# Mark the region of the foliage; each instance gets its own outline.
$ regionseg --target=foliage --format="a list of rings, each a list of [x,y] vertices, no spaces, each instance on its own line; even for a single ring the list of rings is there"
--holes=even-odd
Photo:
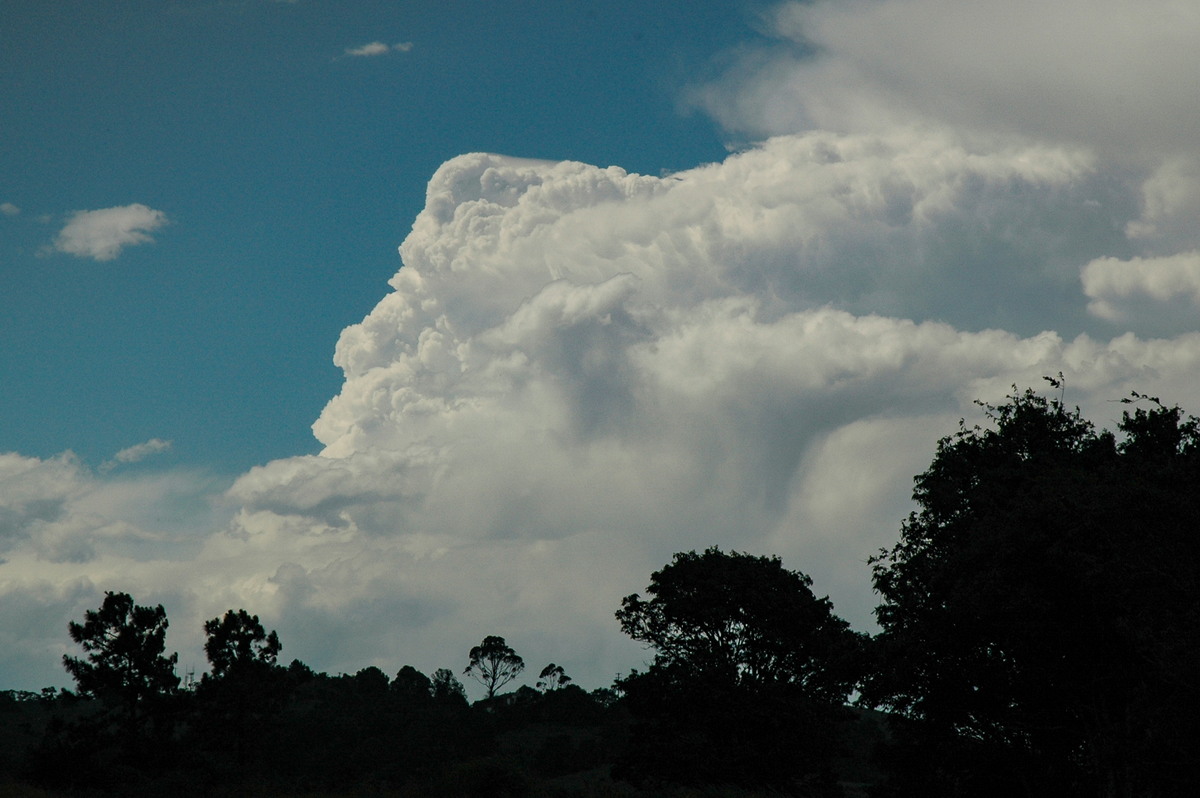
[[[487,689],[487,699],[493,698],[499,688],[514,680],[524,669],[524,662],[506,642],[503,637],[486,636],[480,645],[472,648],[469,653],[469,664],[464,670],[464,674],[469,675]]]
[[[636,720],[632,740],[616,772],[637,783],[728,784],[778,787],[809,795],[836,795],[831,768],[836,751],[832,741],[846,714],[841,706],[858,677],[854,665],[863,640],[832,612],[830,601],[814,597],[808,576],[784,569],[779,559],[713,549],[675,554],[673,561],[652,576],[645,600],[638,593],[625,598],[617,617],[624,632],[655,649],[654,661],[646,673],[634,673],[620,682],[625,705]]]
[[[129,594],[107,592],[100,609],[86,612],[83,623],[69,622],[68,635],[85,651],[82,658],[63,655],[63,665],[77,683],[80,701],[65,693],[56,701],[52,695],[45,696],[55,705],[40,742],[29,751],[29,769],[50,784],[93,788],[120,781],[123,773],[166,769],[177,752],[175,732],[180,715],[179,677],[174,673],[178,655],[164,656],[165,636],[168,625],[164,607],[138,606]]]
[[[467,702],[466,693],[462,684],[448,668],[441,668],[434,671],[431,681],[431,692],[434,700],[444,704],[460,704],[465,706]]]
[[[833,613],[829,599],[814,597],[809,576],[784,569],[779,558],[720,551],[716,546],[702,552],[676,553],[672,562],[652,575],[645,600],[638,593],[626,597],[616,615],[623,632],[655,649],[654,669],[678,671],[688,677],[742,684],[790,683],[798,685],[807,696],[840,703],[848,694],[856,681],[853,665],[863,640]]]
[[[1061,402],[1027,391],[986,409],[988,428],[965,427],[939,443],[931,468],[916,478],[914,498],[919,508],[904,523],[898,545],[874,558],[874,584],[881,597],[876,668],[866,687],[867,699],[921,721],[929,752],[939,745],[948,756],[918,779],[932,795],[929,773],[938,770],[946,794],[962,794],[963,774],[946,773],[947,760],[979,777],[990,769],[1064,795],[1095,793],[1118,796],[1166,792],[1187,782],[1180,765],[1196,741],[1196,714],[1179,708],[1200,706],[1193,676],[1200,662],[1192,609],[1200,592],[1200,437],[1195,420],[1157,402],[1124,415],[1117,435],[1099,430]]]
[[[388,687],[392,692],[406,702],[427,702],[432,698],[434,687],[429,677],[410,665],[405,665],[399,670]]]
[[[84,623],[70,622],[68,628],[71,639],[82,647],[85,658],[63,656],[64,667],[75,680],[81,695],[97,697],[106,703],[120,707],[130,734],[138,730],[147,704],[172,693],[180,683],[175,671],[178,655],[163,656],[168,621],[162,604],[153,608],[136,605],[130,594],[107,592],[99,610],[85,612]]]
[[[241,669],[273,667],[282,646],[275,631],[267,633],[256,615],[251,615],[243,609],[235,611],[231,609],[221,618],[214,618],[203,624],[207,638],[204,649],[211,666],[213,678],[221,678]]]
[[[203,627],[207,637],[204,647],[212,672],[204,675],[197,689],[194,722],[197,749],[210,757],[214,771],[225,767],[245,772],[255,760],[261,759],[265,742],[275,730],[275,725],[288,697],[289,686],[286,672],[275,663],[282,646],[275,631],[267,632],[256,615],[251,615],[242,609],[235,611],[230,609],[222,617],[208,620]]]
[[[539,675],[539,679],[537,683],[537,689],[546,692],[552,691],[563,687],[572,681],[571,677],[566,674],[563,667],[554,663],[550,663],[542,669]]]

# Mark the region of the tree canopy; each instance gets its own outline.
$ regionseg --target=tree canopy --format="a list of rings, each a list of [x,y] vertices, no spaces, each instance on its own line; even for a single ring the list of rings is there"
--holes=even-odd
[[[855,666],[862,639],[832,612],[830,600],[814,596],[808,576],[784,569],[780,559],[712,549],[680,553],[652,576],[645,600],[638,593],[626,597],[616,615],[624,632],[656,651],[646,673],[634,673],[620,681],[625,703],[635,720],[631,743],[615,771],[634,782],[664,781],[697,785],[726,783],[803,790],[805,794],[834,794],[831,772],[834,748],[831,742],[844,718],[841,706],[857,680]]]
[[[932,465],[914,481],[917,509],[902,526],[900,542],[873,559],[875,588],[883,599],[876,612],[882,631],[875,642],[879,661],[865,689],[869,699],[927,723],[928,727],[1006,754],[1010,773],[1019,768],[1043,781],[1058,779],[1060,794],[1069,794],[1082,783],[1104,795],[1140,795],[1167,780],[1197,722],[1179,707],[1200,707],[1193,675],[1200,664],[1193,612],[1200,582],[1200,436],[1195,419],[1185,419],[1179,409],[1134,395],[1134,400],[1151,405],[1125,413],[1116,434],[1099,430],[1060,400],[1025,391],[996,406],[985,406],[989,426],[966,427],[939,443]]]
[[[227,610],[223,617],[211,619],[204,624],[204,630],[207,636],[204,649],[212,669],[212,675],[218,679],[236,671],[256,667],[273,667],[282,648],[276,631],[267,633],[256,615],[251,615],[243,609],[235,610]]]
[[[165,638],[168,622],[163,606],[150,607],[136,605],[129,593],[107,592],[99,610],[86,610],[83,623],[69,622],[68,629],[71,639],[82,647],[85,658],[63,656],[63,665],[76,682],[80,693],[123,705],[130,721],[135,721],[143,704],[149,700],[176,690],[180,680],[175,671],[178,655],[164,656]]]
[[[503,637],[487,636],[479,645],[472,648],[469,653],[469,663],[464,672],[484,686],[487,690],[487,698],[493,698],[499,688],[514,680],[524,669],[524,662],[506,642]]]
[[[554,663],[550,663],[541,670],[536,688],[544,692],[548,692],[562,688],[572,681],[571,677],[565,673],[563,666]]]
[[[672,562],[652,574],[646,600],[636,593],[626,597],[616,616],[624,632],[655,650],[654,667],[698,676],[723,678],[731,683],[791,683],[801,686],[810,696],[837,701],[844,699],[856,681],[851,664],[861,639],[833,612],[830,600],[813,595],[809,576],[785,569],[779,558],[720,551],[714,546],[704,551],[676,553]]]

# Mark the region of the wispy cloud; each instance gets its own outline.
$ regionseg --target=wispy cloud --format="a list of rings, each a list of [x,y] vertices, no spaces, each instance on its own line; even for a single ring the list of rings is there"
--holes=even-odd
[[[55,239],[49,250],[102,261],[115,259],[124,247],[153,242],[153,238],[148,234],[167,224],[167,217],[163,212],[139,203],[96,210],[75,212]]]
[[[110,470],[118,465],[138,462],[148,457],[168,451],[172,445],[172,441],[158,438],[154,438],[144,442],[118,451],[111,460],[101,466],[101,470]]]
[[[21,213],[21,208],[9,202],[0,203],[0,214],[7,216],[14,216]]]
[[[409,52],[413,47],[413,42],[402,42],[390,45],[380,41],[375,41],[359,46],[344,49],[344,55],[351,57],[370,57],[384,55],[390,52]]]

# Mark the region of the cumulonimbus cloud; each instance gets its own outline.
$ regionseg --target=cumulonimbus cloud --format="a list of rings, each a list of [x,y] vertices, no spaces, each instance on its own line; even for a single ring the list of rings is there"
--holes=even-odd
[[[1085,86],[1089,75],[1047,75],[1047,88],[1031,90],[1016,131],[1001,132],[967,95],[972,73],[956,49],[979,39],[981,58],[1000,58],[993,32],[969,27],[996,16],[979,2],[888,1],[786,7],[778,31],[824,45],[809,61],[763,59],[738,71],[743,129],[769,111],[781,134],[714,163],[666,177],[478,153],[450,159],[429,181],[426,205],[400,248],[401,265],[374,310],[342,333],[334,355],[345,381],[314,424],[321,454],[276,460],[241,475],[216,504],[230,508],[220,522],[182,534],[160,520],[176,507],[201,504],[179,484],[151,485],[146,474],[93,475],[71,458],[10,461],[18,491],[0,492],[11,530],[0,571],[6,605],[37,606],[61,628],[107,588],[168,605],[173,642],[200,663],[200,623],[232,607],[246,607],[282,634],[286,655],[329,670],[455,667],[485,634],[501,634],[529,661],[559,661],[581,684],[600,685],[645,658],[617,629],[612,614],[673,552],[713,545],[781,556],[788,567],[806,571],[856,627],[871,627],[868,557],[893,541],[908,510],[912,476],[929,464],[938,438],[980,415],[974,404],[1062,372],[1069,399],[1101,424],[1112,424],[1112,404],[1134,389],[1184,404],[1200,393],[1200,336],[1192,312],[1147,336],[1139,328],[1164,303],[1195,300],[1194,253],[1184,220],[1196,197],[1172,118],[1159,109],[1145,160],[1129,159],[1132,137],[1116,130],[1083,142],[1074,123],[1058,128],[1039,122],[1038,107],[1066,86]],[[1039,32],[1023,29],[1019,14],[998,24],[1031,65],[1002,64],[1008,78],[1057,69]],[[949,96],[950,111],[938,118],[886,117],[897,109],[935,107],[915,78],[924,68]],[[0,634],[18,641],[26,673],[47,644],[0,616]],[[922,55],[923,21],[957,35]],[[1059,10],[1019,6],[1057,31]],[[1158,22],[1121,16],[1141,42]],[[1089,49],[1066,37],[1078,64],[1090,64]],[[886,50],[896,63],[895,75],[875,68]]]
[[[125,247],[153,242],[150,234],[168,223],[165,213],[139,203],[128,205],[73,213],[52,244],[52,250],[81,257],[86,257],[101,261],[114,260]]]
[[[1138,210],[1139,185],[1114,183],[1094,154],[1066,147],[983,148],[949,135],[899,131],[886,135],[818,132],[779,137],[714,164],[660,178],[618,169],[470,154],[446,162],[430,180],[426,205],[400,249],[402,264],[374,311],[342,333],[334,356],[346,379],[314,425],[322,453],[273,461],[239,477],[215,506],[232,508],[226,520],[184,535],[161,521],[175,500],[146,498],[151,489],[197,504],[179,483],[151,484],[148,474],[90,473],[76,461],[14,460],[33,500],[8,507],[13,529],[0,571],[12,599],[80,613],[103,589],[122,589],[169,607],[174,645],[200,663],[201,623],[231,607],[248,607],[281,632],[288,655],[331,670],[448,666],[486,634],[503,634],[529,660],[563,661],[580,682],[599,684],[641,661],[638,648],[620,636],[611,613],[676,551],[714,545],[782,556],[787,566],[806,571],[855,625],[869,629],[872,601],[865,558],[892,541],[909,506],[910,478],[929,462],[937,439],[977,412],[973,405],[1062,371],[1073,401],[1106,414],[1131,388],[1184,400],[1200,389],[1200,333],[1141,339],[1088,312],[1088,303],[1117,292],[1099,265],[1082,290],[1080,264],[1129,263],[1127,231]],[[129,457],[162,447],[151,442],[129,450]]]
[[[811,134],[778,138],[719,163],[660,179],[572,163],[545,163],[478,154],[452,159],[435,174],[389,293],[363,322],[344,331],[335,354],[347,381],[313,428],[326,449],[318,456],[276,461],[241,478],[229,493],[244,508],[225,547],[251,540],[263,594],[273,591],[283,617],[365,607],[380,590],[411,609],[404,638],[421,651],[448,646],[486,627],[549,649],[569,625],[599,663],[630,656],[610,625],[616,602],[673,551],[714,544],[783,554],[793,566],[813,572],[856,624],[868,622],[870,597],[863,559],[892,539],[906,508],[909,480],[976,398],[997,399],[1011,388],[1063,370],[1075,396],[1103,404],[1148,379],[1182,389],[1200,358],[1200,337],[1158,341],[1092,338],[1077,270],[1093,247],[1120,246],[1127,219],[1112,217],[1112,184],[1098,178],[1095,159],[1071,149],[977,150],[949,137]],[[1077,328],[1069,337],[1047,331],[1073,305]],[[1052,306],[1028,301],[1030,286],[1058,293]]]

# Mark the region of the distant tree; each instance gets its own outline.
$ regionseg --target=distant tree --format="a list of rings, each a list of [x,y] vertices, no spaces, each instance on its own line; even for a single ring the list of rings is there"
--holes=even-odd
[[[514,680],[524,670],[524,662],[506,642],[504,638],[496,636],[489,636],[484,638],[481,644],[472,648],[469,654],[470,663],[464,670],[464,674],[469,675],[487,689],[487,699],[493,698],[499,688]]]
[[[97,698],[117,710],[129,739],[140,734],[149,707],[176,691],[180,681],[175,672],[178,655],[164,656],[165,638],[168,622],[163,606],[149,607],[136,605],[130,594],[107,592],[99,610],[85,612],[84,623],[69,622],[68,629],[71,639],[82,647],[85,655],[82,659],[63,655],[64,667],[76,682],[80,694]]]
[[[389,686],[390,690],[402,700],[413,702],[426,701],[430,699],[433,693],[433,684],[427,676],[412,666],[406,665],[399,670]]]
[[[539,675],[539,680],[536,685],[538,689],[544,692],[549,692],[563,687],[572,681],[571,677],[566,674],[562,666],[551,663],[542,669]]]
[[[446,668],[441,668],[434,671],[431,680],[431,693],[436,702],[440,703],[453,704],[457,703],[466,704],[466,693],[462,684],[456,677],[452,671]]]
[[[1119,797],[1190,794],[1194,779],[1184,764],[1200,746],[1196,713],[1200,700],[1194,676],[1200,669],[1200,642],[1193,614],[1200,587],[1200,424],[1175,408],[1135,394],[1133,402],[1151,405],[1125,414],[1116,434],[1098,430],[1060,398],[1014,391],[1002,405],[984,405],[986,427],[966,427],[939,442],[932,465],[914,481],[917,510],[904,522],[899,543],[873,559],[881,630],[875,645],[879,663],[864,688],[867,698],[917,721],[909,753],[927,763],[908,775],[914,795],[1050,794]]]
[[[356,692],[368,696],[381,696],[387,692],[389,687],[389,680],[382,670],[375,666],[369,666],[360,670],[351,678]]]
[[[240,669],[270,667],[275,666],[281,645],[276,632],[267,633],[256,615],[251,615],[243,609],[235,610],[227,610],[223,617],[211,619],[204,624],[204,630],[207,636],[204,649],[211,666],[213,677],[220,678]]]

